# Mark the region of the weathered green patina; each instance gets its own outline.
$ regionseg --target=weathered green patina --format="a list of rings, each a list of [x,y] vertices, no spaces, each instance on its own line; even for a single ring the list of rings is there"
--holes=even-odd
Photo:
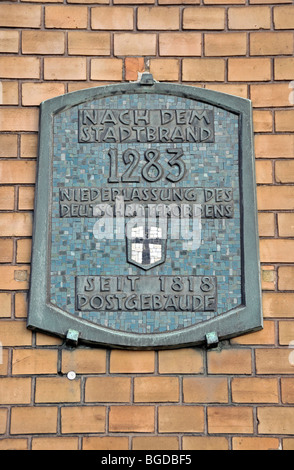
[[[214,347],[219,341],[262,328],[262,316],[258,240],[255,170],[251,101],[244,99],[195,87],[155,82],[150,74],[143,74],[141,81],[81,90],[43,102],[40,108],[40,136],[33,239],[32,266],[28,327],[62,337],[72,344],[84,343],[90,345],[140,349],[173,348],[204,344]],[[188,240],[175,240],[171,231],[172,211],[176,201],[181,209],[181,224],[197,215],[197,207],[201,212],[201,240],[193,247]],[[137,226],[132,237],[118,237],[118,233],[139,211],[125,201],[140,202],[144,220],[151,219],[155,200],[160,203],[165,216],[162,228]],[[106,216],[108,210],[116,225],[116,237],[101,238],[100,223]],[[124,196],[122,223],[115,201]],[[166,239],[161,233],[167,228]],[[152,217],[157,220],[160,213]]]

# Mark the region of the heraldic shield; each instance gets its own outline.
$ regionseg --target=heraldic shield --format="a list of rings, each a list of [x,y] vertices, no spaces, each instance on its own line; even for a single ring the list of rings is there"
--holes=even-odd
[[[135,265],[144,270],[148,270],[163,263],[166,258],[166,248],[167,226],[167,219],[160,220],[160,225],[157,224],[158,219],[154,218],[151,219],[143,218],[141,220],[141,224],[130,228],[127,232],[127,262]]]

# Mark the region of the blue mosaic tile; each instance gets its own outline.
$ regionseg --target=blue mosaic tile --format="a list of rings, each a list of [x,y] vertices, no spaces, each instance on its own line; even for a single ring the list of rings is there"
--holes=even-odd
[[[242,291],[241,280],[239,168],[238,116],[219,108],[175,96],[139,95],[113,96],[83,104],[56,115],[54,121],[54,158],[52,172],[52,218],[51,279],[50,302],[71,314],[79,316],[91,322],[111,329],[142,334],[179,330],[207,320],[212,317],[220,315],[241,304]],[[233,188],[234,200],[234,217],[226,219],[202,219],[202,242],[200,247],[193,251],[183,249],[183,240],[171,240],[170,225],[168,231],[167,251],[165,263],[143,273],[141,269],[126,262],[126,240],[114,240],[97,241],[92,233],[96,218],[59,218],[59,188],[66,187],[100,188],[107,185],[107,176],[109,172],[109,159],[106,152],[114,146],[108,143],[90,144],[78,142],[78,109],[161,109],[210,109],[214,110],[215,128],[215,143],[176,143],[172,144],[152,143],[120,143],[116,144],[119,154],[131,147],[140,151],[153,148],[162,149],[163,154],[167,147],[182,148],[187,171],[186,177],[178,183],[169,183],[169,187]],[[105,312],[101,311],[79,312],[75,311],[75,275],[176,275],[217,276],[217,308],[215,312],[168,312],[164,311],[120,312]],[[164,187],[164,183],[142,181],[139,187]],[[125,168],[119,159],[118,171],[122,173]],[[118,182],[115,187],[121,188],[126,185]],[[137,183],[128,183],[128,187],[137,187]],[[163,157],[160,164],[168,166]],[[138,168],[142,168],[144,163],[142,159]]]

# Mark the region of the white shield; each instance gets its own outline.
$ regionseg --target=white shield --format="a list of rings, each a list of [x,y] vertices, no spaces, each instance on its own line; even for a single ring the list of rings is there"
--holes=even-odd
[[[131,228],[131,235],[127,241],[127,261],[145,270],[150,269],[164,262],[166,255],[166,231],[160,227],[149,225],[146,227],[144,225]]]

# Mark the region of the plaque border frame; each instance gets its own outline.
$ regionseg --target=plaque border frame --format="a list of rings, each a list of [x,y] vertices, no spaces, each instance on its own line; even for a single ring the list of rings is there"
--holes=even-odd
[[[114,84],[80,90],[43,101],[40,106],[40,116],[38,156],[33,235],[32,265],[27,328],[63,338],[69,337],[68,332],[74,331],[79,342],[87,345],[131,349],[162,349],[194,346],[206,343],[210,333],[215,334],[219,341],[259,330],[263,327],[259,254],[254,147],[252,117],[252,105],[250,100],[210,90],[184,85],[156,82],[148,83],[137,82]],[[96,99],[117,95],[150,93],[176,96],[199,101],[222,108],[239,116],[239,164],[240,188],[242,271],[242,305],[211,319],[193,326],[170,332],[142,334],[111,330],[70,314],[48,302],[47,295],[48,268],[47,261],[51,212],[49,201],[52,186],[51,163],[53,156],[53,115],[80,104]]]

